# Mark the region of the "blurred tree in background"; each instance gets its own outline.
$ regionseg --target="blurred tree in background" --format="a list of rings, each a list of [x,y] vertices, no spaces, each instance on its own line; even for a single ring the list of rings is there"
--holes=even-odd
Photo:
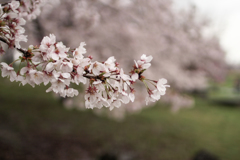
[[[147,0],[128,0],[69,0],[58,3],[54,3],[43,8],[42,14],[35,20],[27,25],[30,42],[39,43],[43,36],[53,33],[57,36],[59,41],[63,41],[67,45],[73,47],[78,46],[80,41],[84,41],[88,44],[87,49],[89,55],[93,55],[96,59],[105,60],[112,55],[117,58],[124,69],[131,67],[133,57],[138,57],[143,54],[152,55],[155,57],[151,67],[151,72],[146,72],[147,76],[156,78],[160,75],[168,79],[171,86],[171,91],[163,98],[172,104],[173,110],[177,110],[181,107],[185,107],[193,105],[193,100],[183,94],[195,91],[202,91],[207,90],[209,79],[219,81],[225,78],[226,73],[225,54],[220,46],[218,37],[211,36],[204,36],[203,31],[209,26],[210,22],[206,19],[197,16],[196,8],[192,7],[191,9],[184,11],[173,9],[173,3],[169,0]],[[122,107],[115,112],[122,113],[126,110],[131,111],[139,110],[146,105],[142,96],[143,88],[136,98],[136,102],[130,106]],[[77,104],[81,101],[79,97]]]

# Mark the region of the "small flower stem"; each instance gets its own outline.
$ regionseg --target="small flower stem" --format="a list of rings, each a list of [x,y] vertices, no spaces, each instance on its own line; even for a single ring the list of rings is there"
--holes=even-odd
[[[21,59],[18,59],[9,64],[9,66],[13,65],[14,63],[20,60]]]
[[[14,49],[15,48],[22,53],[23,53],[24,56],[29,52],[21,48],[16,48],[14,45]],[[8,44],[7,40],[3,39],[5,38],[0,37],[0,41],[4,42],[4,43]]]
[[[20,72],[20,68],[22,61],[20,61],[20,63],[18,67],[18,72]]]
[[[149,88],[144,79],[143,81],[142,81],[147,89]]]

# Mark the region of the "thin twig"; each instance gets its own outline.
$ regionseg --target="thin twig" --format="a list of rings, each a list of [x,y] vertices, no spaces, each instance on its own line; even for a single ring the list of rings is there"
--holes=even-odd
[[[27,56],[28,55],[28,51],[21,48],[16,48],[15,46],[13,47],[19,51],[19,52],[23,53],[24,56]],[[3,39],[5,38],[0,37],[0,41],[4,42],[4,43],[8,44],[7,40]]]
[[[7,3],[11,3],[11,0],[4,0],[6,1],[2,0],[4,1],[0,3],[2,5],[0,6],[5,6],[9,4]],[[15,0],[18,1],[22,1],[20,0]]]

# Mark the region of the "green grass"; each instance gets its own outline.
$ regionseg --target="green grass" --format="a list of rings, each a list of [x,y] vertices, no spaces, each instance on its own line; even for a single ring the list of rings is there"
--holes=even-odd
[[[225,81],[219,84],[220,83],[211,83],[211,86],[208,93],[208,97],[210,101],[216,102],[220,104],[229,105],[240,105],[240,93],[236,88],[236,83],[237,81],[240,77],[238,73],[230,72]]]
[[[232,108],[219,106],[203,99],[196,99],[196,107],[189,109],[185,109],[181,110],[176,114],[171,113],[169,108],[162,104],[158,104],[137,114],[127,116],[124,121],[120,122],[114,121],[104,117],[99,117],[93,114],[91,110],[81,111],[65,109],[50,93],[45,93],[46,87],[19,86],[17,83],[12,83],[5,79],[0,78],[0,159],[6,159],[17,160],[24,159],[49,160],[56,159],[61,160],[70,159],[90,159],[95,160],[96,157],[106,152],[113,153],[121,157],[126,156],[131,157],[128,159],[147,160],[186,160],[191,159],[195,152],[201,149],[205,149],[212,153],[217,155],[223,160],[238,160],[240,156],[240,110],[238,107]]]

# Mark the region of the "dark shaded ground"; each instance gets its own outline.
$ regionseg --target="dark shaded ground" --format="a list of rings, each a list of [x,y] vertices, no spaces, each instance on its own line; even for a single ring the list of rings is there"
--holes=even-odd
[[[159,105],[143,111],[142,113],[129,116],[122,122],[118,122],[102,117],[95,116],[90,110],[85,111],[69,110],[65,109],[57,100],[53,99],[52,94],[46,94],[44,87],[31,88],[30,86],[18,87],[18,84],[9,82],[7,79],[0,79],[0,160],[51,160],[55,159],[60,160],[96,160],[105,155],[112,157],[116,156],[120,160],[188,160],[192,158],[196,152],[202,149],[206,150],[223,160],[238,160],[240,156],[240,128],[239,121],[240,113],[238,107],[232,108],[214,106],[206,101],[197,99],[197,103],[195,108],[186,110],[182,110],[177,114],[172,114],[167,106]]]
[[[39,160],[50,160],[54,159],[63,160],[69,159],[71,156],[71,159],[89,159],[89,155],[88,154],[89,150],[91,150],[91,146],[89,146],[83,142],[82,143],[80,139],[75,139],[71,137],[63,136],[65,137],[58,137],[41,133],[31,133],[31,135],[27,135],[30,133],[26,133],[26,134],[20,136],[21,142],[16,143],[12,144],[8,142],[6,142],[6,140],[1,139],[0,146],[1,150],[0,159],[13,160],[34,160],[32,159]]]

